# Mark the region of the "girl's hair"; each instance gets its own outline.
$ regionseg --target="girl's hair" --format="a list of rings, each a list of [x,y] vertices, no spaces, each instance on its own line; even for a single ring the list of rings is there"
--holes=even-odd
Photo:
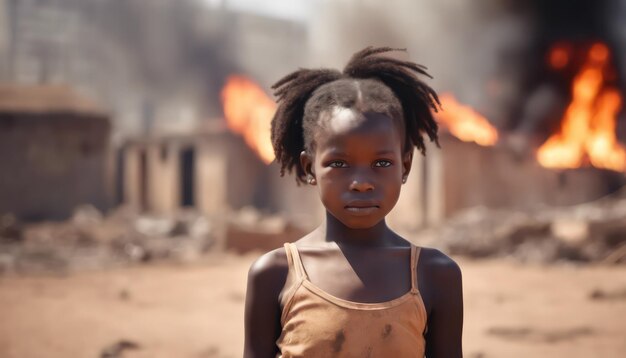
[[[300,152],[314,149],[314,129],[318,127],[320,115],[336,106],[358,109],[361,113],[368,112],[382,113],[403,123],[405,131],[404,150],[408,151],[415,146],[425,155],[424,133],[438,145],[438,126],[430,110],[437,111],[440,106],[439,98],[434,90],[417,78],[416,73],[432,78],[424,66],[411,62],[378,55],[392,51],[406,51],[387,47],[374,48],[368,47],[354,54],[342,72],[331,69],[300,69],[284,77],[272,86],[279,105],[272,121],[271,130],[271,138],[276,157],[281,166],[281,177],[286,171],[291,172],[296,168],[296,182],[304,183],[306,174],[300,164]]]

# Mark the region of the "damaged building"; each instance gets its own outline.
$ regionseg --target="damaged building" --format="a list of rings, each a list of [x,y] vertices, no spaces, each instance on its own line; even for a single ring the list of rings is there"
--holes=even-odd
[[[110,196],[111,192],[109,169],[109,144],[111,125],[108,115],[95,104],[64,86],[14,86],[0,86],[0,167],[0,213],[12,213],[22,220],[63,219],[68,217],[77,205],[89,203],[102,210],[108,209],[111,204]]]

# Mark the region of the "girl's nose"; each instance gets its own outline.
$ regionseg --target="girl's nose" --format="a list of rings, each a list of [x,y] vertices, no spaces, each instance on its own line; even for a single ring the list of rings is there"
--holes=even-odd
[[[349,189],[352,191],[364,192],[373,190],[374,186],[369,180],[353,179],[350,185]]]

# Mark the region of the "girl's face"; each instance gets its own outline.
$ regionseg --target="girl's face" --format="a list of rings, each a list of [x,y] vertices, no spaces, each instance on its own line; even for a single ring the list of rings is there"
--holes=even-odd
[[[362,113],[348,108],[337,108],[320,119],[320,125],[314,138],[315,148],[313,157],[303,152],[301,162],[305,171],[316,179],[320,197],[328,212],[348,227],[356,229],[370,228],[380,222],[392,209],[398,200],[403,177],[407,175],[410,169],[412,153],[403,153],[402,133],[397,122],[384,114],[376,113]]]

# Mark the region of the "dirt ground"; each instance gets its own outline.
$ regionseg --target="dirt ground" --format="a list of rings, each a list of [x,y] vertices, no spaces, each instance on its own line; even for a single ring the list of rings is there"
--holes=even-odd
[[[124,347],[136,347],[123,350],[122,357],[240,357],[242,352],[242,322],[246,272],[255,255],[237,256],[229,254],[207,258],[206,262],[192,265],[163,264],[95,272],[86,272],[62,275],[14,276],[0,276],[0,356],[5,358],[56,357],[99,357],[108,346],[111,358]],[[485,261],[459,260],[464,276],[465,312],[464,347],[465,357],[624,357],[626,353],[626,267],[557,266],[529,266],[501,259]]]

